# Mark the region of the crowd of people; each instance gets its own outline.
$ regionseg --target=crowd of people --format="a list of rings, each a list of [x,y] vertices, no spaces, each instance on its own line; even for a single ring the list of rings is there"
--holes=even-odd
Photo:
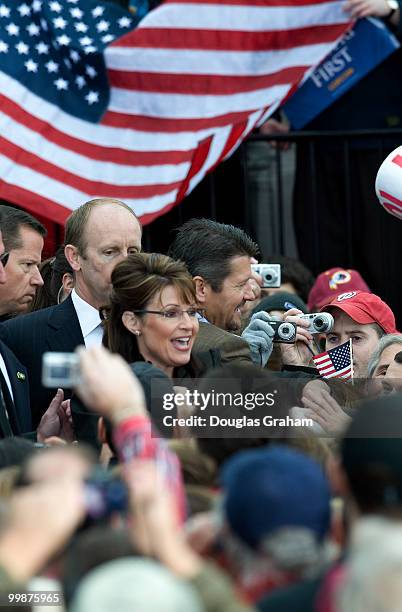
[[[233,612],[237,610],[347,612],[400,610],[401,574],[400,521],[402,509],[402,338],[389,305],[371,291],[358,271],[339,267],[325,271],[316,278],[297,260],[278,258],[282,274],[280,286],[266,288],[263,276],[251,266],[259,261],[259,247],[242,229],[207,219],[193,219],[178,227],[167,255],[141,251],[142,226],[132,209],[117,199],[94,199],[75,209],[66,222],[64,243],[53,258],[40,261],[46,230],[33,216],[12,206],[0,205],[0,435],[0,605],[40,609],[40,604],[73,611],[110,610]],[[343,368],[334,356],[335,377],[327,376],[317,366],[317,355],[335,355],[337,347],[349,349],[349,363]],[[331,323],[325,333],[312,328],[308,314],[328,313]],[[68,360],[44,375],[43,360],[49,353]],[[280,324],[296,331],[292,341],[277,334]],[[49,378],[67,381],[65,387],[49,383]]]
[[[52,258],[42,258],[47,231],[39,220],[13,205],[0,204],[0,609],[71,612],[402,612],[402,345],[399,276],[401,248],[400,221],[381,210],[373,186],[380,159],[398,144],[388,131],[402,125],[401,51],[400,47],[302,129],[319,133],[360,131],[350,142],[328,138],[299,140],[293,166],[284,170],[285,184],[280,186],[281,166],[275,172],[275,185],[269,178],[291,126],[282,108],[258,128],[268,141],[251,140],[247,150],[249,223],[254,239],[241,228],[206,218],[192,218],[178,227],[166,253],[145,252],[142,225],[134,210],[119,199],[95,198],[77,207],[66,220],[64,238]],[[263,223],[276,192],[284,190],[293,205],[293,221],[299,259],[268,254],[276,222]],[[345,0],[340,8],[354,19],[377,17],[388,33],[402,37],[402,0]],[[161,4],[160,0],[110,0],[140,18]],[[281,281],[269,283],[258,263],[280,266]],[[377,130],[383,138],[380,144],[362,130]],[[395,281],[385,288],[384,273]],[[275,149],[268,140],[279,135]],[[300,3],[307,15],[309,0]]]

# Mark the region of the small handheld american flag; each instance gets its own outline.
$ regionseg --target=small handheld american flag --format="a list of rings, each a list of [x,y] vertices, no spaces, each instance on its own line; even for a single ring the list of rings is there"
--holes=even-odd
[[[323,378],[332,378],[353,379],[353,366],[352,343],[351,339],[335,348],[315,356],[313,356],[313,360],[320,374]]]

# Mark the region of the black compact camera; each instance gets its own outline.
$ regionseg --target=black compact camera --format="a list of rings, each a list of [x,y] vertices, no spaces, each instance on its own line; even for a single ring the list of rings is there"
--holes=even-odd
[[[273,342],[280,343],[286,343],[291,344],[295,343],[296,339],[297,328],[296,324],[288,322],[277,321],[271,320],[268,324],[274,329],[275,333],[273,338]]]

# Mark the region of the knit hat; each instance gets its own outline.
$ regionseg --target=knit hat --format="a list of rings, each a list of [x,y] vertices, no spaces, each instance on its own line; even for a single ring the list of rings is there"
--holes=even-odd
[[[323,538],[329,527],[330,512],[329,508],[330,496],[329,484],[319,464],[305,454],[285,446],[274,445],[236,454],[224,464],[222,476],[225,495],[224,507],[227,520],[233,532],[251,547],[257,548],[266,537],[283,528],[304,528],[309,530],[317,540]]]

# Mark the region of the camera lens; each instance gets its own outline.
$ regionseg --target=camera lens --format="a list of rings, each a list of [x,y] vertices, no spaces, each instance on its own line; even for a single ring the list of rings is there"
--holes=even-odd
[[[294,336],[294,328],[291,326],[287,324],[283,324],[279,326],[278,330],[278,334],[282,340],[289,340],[293,338]]]
[[[314,321],[314,326],[317,330],[321,330],[325,325],[325,322],[323,318],[321,317],[316,317]]]

